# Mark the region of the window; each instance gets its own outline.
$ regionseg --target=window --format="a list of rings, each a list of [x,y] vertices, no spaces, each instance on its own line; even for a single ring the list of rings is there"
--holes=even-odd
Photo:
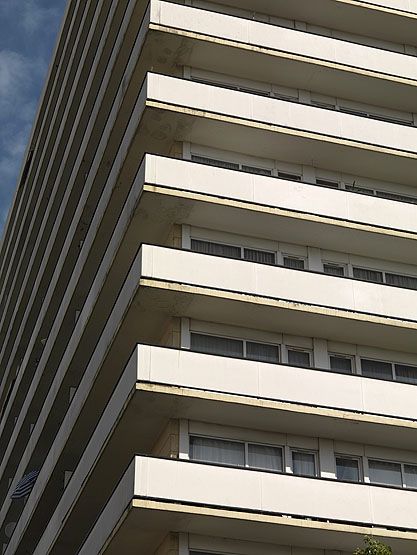
[[[375,360],[365,359],[361,359],[361,370],[362,375],[367,377],[379,379],[389,380],[393,380],[392,365],[393,364],[389,363]]]
[[[417,198],[390,192],[386,191],[376,191],[376,196],[387,199],[392,200],[416,204],[417,202]]]
[[[241,358],[243,357],[243,341],[240,340],[214,336],[191,333],[191,350],[204,353],[211,354],[222,355]]]
[[[329,354],[330,362],[330,368],[335,371],[346,374],[352,374],[353,370],[353,361],[352,357],[349,357],[341,355],[337,355]]]
[[[257,174],[261,175],[270,176],[272,175],[272,170],[264,168],[262,168],[246,165],[242,165],[242,170],[249,173]]]
[[[201,253],[220,256],[231,258],[241,258],[241,248],[236,246],[194,239],[191,239],[191,250]]]
[[[288,363],[293,366],[302,367],[311,367],[310,357],[310,353],[307,351],[299,350],[291,348],[288,348]]]
[[[282,179],[294,181],[301,181],[301,176],[299,175],[288,172],[278,171],[278,177]]]
[[[247,467],[278,472],[283,472],[283,449],[279,447],[261,444],[203,437],[197,436],[190,436],[190,459],[200,461],[240,467]]]
[[[245,444],[238,442],[219,439],[214,439],[202,437],[194,437],[193,435],[190,439],[190,458],[193,460],[236,466],[245,466]]]
[[[402,464],[390,462],[377,460],[369,460],[369,476],[371,484],[372,483],[398,486],[402,486],[401,465]]]
[[[321,186],[329,188],[338,189],[339,187],[339,183],[336,181],[320,178],[316,178],[316,184]]]
[[[338,480],[353,482],[357,482],[361,481],[360,463],[359,459],[347,456],[340,455],[336,455],[336,476]]]
[[[253,262],[273,265],[275,264],[275,252],[264,251],[256,249],[252,249],[244,248],[244,259]]]
[[[293,450],[292,452],[293,474],[301,476],[316,476],[316,454],[312,452],[299,451]]]
[[[389,273],[385,273],[386,283],[392,285],[404,288],[417,290],[417,278],[415,277],[408,276]]]
[[[235,170],[239,170],[239,164],[227,161],[215,159],[198,155],[191,155],[191,160],[198,163],[229,169]]]
[[[190,348],[194,351],[208,354],[221,355],[237,358],[246,358],[249,360],[271,363],[279,363],[280,358],[279,347],[278,345],[243,340],[231,338],[201,334],[192,332],[191,335],[191,343]]]
[[[413,489],[417,489],[417,466],[413,465],[404,464],[404,482],[406,487],[409,488]]]
[[[345,268],[343,265],[330,263],[323,263],[323,270],[326,274],[340,277],[344,277],[345,273]]]
[[[279,363],[279,348],[277,345],[257,343],[248,341],[246,343],[246,358],[250,360],[271,363]]]
[[[383,276],[382,272],[368,269],[353,267],[353,276],[357,279],[378,283],[383,283]]]
[[[248,443],[248,459],[247,463],[249,467],[269,470],[277,472],[283,472],[283,452],[282,448]]]
[[[284,255],[283,257],[283,261],[284,267],[301,270],[305,269],[305,260],[301,258]]]
[[[400,364],[395,364],[395,372],[396,380],[400,382],[405,383],[417,385],[417,367],[408,365]]]
[[[374,196],[374,192],[372,189],[361,187],[359,187],[355,185],[346,185],[345,187],[345,191],[346,190],[357,193],[372,196]]]

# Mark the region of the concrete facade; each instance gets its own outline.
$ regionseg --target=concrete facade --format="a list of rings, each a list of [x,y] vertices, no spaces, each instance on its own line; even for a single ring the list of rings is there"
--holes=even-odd
[[[417,340],[417,1],[385,0],[377,3],[354,0],[148,0],[69,1],[0,248],[0,545],[3,555],[208,555],[348,555],[370,534],[392,546],[396,555],[414,555],[417,538]],[[31,491],[22,499],[10,498],[20,480],[33,470],[40,471]]]

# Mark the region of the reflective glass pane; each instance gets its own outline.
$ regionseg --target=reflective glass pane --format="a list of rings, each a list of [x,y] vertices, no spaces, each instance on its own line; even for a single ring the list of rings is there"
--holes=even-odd
[[[404,476],[406,487],[410,488],[417,489],[417,466],[404,464]]]
[[[405,383],[413,384],[417,385],[417,367],[408,365],[396,364],[395,366],[396,380],[400,382]]]
[[[289,349],[288,352],[288,363],[291,365],[301,367],[310,367],[310,355],[308,352]]]

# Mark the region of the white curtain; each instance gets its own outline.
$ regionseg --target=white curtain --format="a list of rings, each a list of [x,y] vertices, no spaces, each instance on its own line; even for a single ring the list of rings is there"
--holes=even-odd
[[[249,173],[258,174],[267,176],[271,176],[272,174],[272,170],[264,168],[255,167],[246,165],[242,165],[242,170]]]
[[[248,444],[248,466],[261,469],[266,469],[279,472],[283,471],[283,461],[282,450],[281,448],[252,444]]]
[[[283,261],[285,267],[293,269],[301,269],[301,270],[305,268],[304,261],[303,259],[299,259],[290,257],[284,257]]]
[[[202,461],[235,466],[245,466],[245,447],[243,443],[224,440],[199,437],[190,437],[190,458],[193,460]]]
[[[378,361],[366,359],[361,359],[361,365],[362,375],[368,377],[389,380],[393,380],[392,371],[392,367],[391,363],[389,363]]]
[[[246,344],[246,357],[247,359],[270,363],[279,363],[279,349],[277,345],[262,344],[248,341]]]
[[[308,476],[316,476],[315,461],[315,457],[313,453],[307,453],[303,452],[293,451],[292,455],[293,467],[293,473],[297,475]]]
[[[369,460],[369,477],[371,483],[376,483],[389,485],[402,486],[401,465],[399,464],[385,461]]]
[[[243,341],[221,337],[212,336],[193,333],[191,333],[191,350],[204,353],[222,355],[233,357],[243,357]]]

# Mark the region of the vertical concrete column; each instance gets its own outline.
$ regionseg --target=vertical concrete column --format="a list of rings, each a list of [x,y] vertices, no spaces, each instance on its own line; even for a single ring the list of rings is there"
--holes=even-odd
[[[323,269],[322,260],[321,249],[313,247],[308,247],[308,266],[309,270],[321,272]]]
[[[336,478],[336,469],[334,453],[334,445],[332,440],[319,438],[319,449],[320,471],[320,476],[323,478]]]
[[[314,366],[318,368],[329,369],[329,362],[328,351],[327,340],[317,338],[313,338],[313,346]]]

